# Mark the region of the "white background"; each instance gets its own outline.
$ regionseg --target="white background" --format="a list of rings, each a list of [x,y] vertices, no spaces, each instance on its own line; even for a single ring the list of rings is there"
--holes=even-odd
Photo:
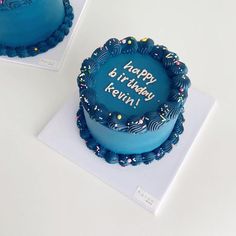
[[[136,235],[181,236],[236,235],[236,189],[235,185],[236,173],[235,135],[236,131],[235,93],[236,85],[235,71],[236,39],[235,24],[236,20],[234,0],[206,0],[193,1],[185,0],[171,1],[149,0],[142,1],[134,0],[98,0],[90,0],[82,17],[78,34],[68,54],[64,65],[60,72],[45,71],[4,62],[0,62],[0,236],[51,236]],[[193,85],[214,97],[218,100],[218,105],[194,146],[159,214],[155,217],[61,156],[38,141],[35,137],[62,104],[76,89],[75,79],[83,59],[110,37],[121,38],[131,34],[138,38],[148,36],[168,46],[172,50],[178,52],[183,61],[188,64]]]

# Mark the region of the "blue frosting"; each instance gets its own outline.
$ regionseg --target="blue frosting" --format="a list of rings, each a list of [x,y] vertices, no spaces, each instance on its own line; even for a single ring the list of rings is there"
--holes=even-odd
[[[82,121],[76,123],[81,131],[81,135],[86,141],[86,145],[95,152],[97,156],[104,158],[107,162],[113,164],[118,163],[122,166],[126,166],[130,164],[135,166],[141,163],[148,164],[155,160],[161,159],[164,155],[172,150],[172,146],[178,143],[180,134],[184,131],[183,125],[184,119],[182,114],[184,110],[184,104],[188,95],[188,89],[191,84],[187,74],[187,68],[185,64],[179,61],[179,57],[175,53],[168,50],[165,46],[159,45],[154,45],[153,39],[145,38],[139,41],[132,37],[128,37],[122,40],[112,38],[106,42],[104,46],[95,50],[90,58],[85,59],[81,67],[81,73],[78,78],[78,85],[80,89],[82,108],[81,106],[78,118]],[[86,122],[86,127],[82,124]]]
[[[188,70],[186,66],[183,62],[177,61],[172,66],[168,67],[168,71],[171,76],[179,75],[183,75],[187,74]]]
[[[178,88],[181,89],[186,90],[190,87],[191,83],[191,82],[187,75],[179,75],[172,77],[173,86]]]
[[[104,64],[109,59],[110,55],[108,50],[104,47],[99,47],[101,48],[96,49],[93,53],[91,57],[92,57],[92,59],[96,60],[100,65]]]
[[[149,54],[152,49],[154,45],[154,41],[152,39],[148,38],[144,38],[139,41],[141,42],[138,42],[138,52],[140,52],[142,54]]]
[[[172,52],[166,52],[165,55],[162,60],[163,64],[165,67],[172,66],[179,60],[179,58],[176,53]]]
[[[131,54],[136,52],[138,48],[138,44],[135,38],[133,37],[129,37],[125,38],[121,40],[122,48],[121,52],[125,54]]]
[[[104,47],[107,49],[111,56],[116,56],[120,54],[122,49],[122,47],[119,40],[115,38],[111,38],[113,39],[109,39],[105,44]]]
[[[99,67],[99,65],[96,61],[96,60],[92,58],[88,58],[84,60],[82,64],[81,69],[80,69],[82,73],[94,74],[98,71]]]
[[[156,60],[161,60],[168,51],[166,47],[161,45],[157,45],[153,47],[150,53],[151,57],[155,59]]]
[[[48,0],[5,0],[1,6],[0,4],[0,20],[1,24],[0,31],[0,56],[2,55],[12,57],[18,56],[23,57],[35,56],[48,50],[54,47],[63,40],[65,36],[69,33],[69,28],[71,27],[73,18],[73,10],[68,0],[56,0],[48,2]]]

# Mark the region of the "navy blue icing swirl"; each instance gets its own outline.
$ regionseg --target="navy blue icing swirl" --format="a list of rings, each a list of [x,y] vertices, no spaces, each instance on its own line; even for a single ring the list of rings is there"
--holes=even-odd
[[[169,137],[168,139],[171,143],[175,145],[176,144],[178,143],[179,139],[179,135],[176,133],[172,133]]]
[[[99,145],[97,145],[95,152],[95,154],[99,157],[104,158],[107,152],[107,149]]]
[[[147,126],[148,130],[152,131],[156,131],[157,130],[165,123],[161,117],[159,116],[156,117],[148,121],[148,125]]]
[[[165,154],[165,152],[162,147],[159,147],[157,148],[153,151],[156,155],[155,159],[158,160],[160,160]]]
[[[141,154],[133,154],[131,157],[131,164],[134,166],[140,165],[142,163],[143,159]]]
[[[122,47],[120,41],[118,39],[114,38],[110,39],[104,44],[105,49],[106,47],[109,52],[111,56],[116,56],[120,54],[121,52]]]
[[[152,49],[154,45],[154,41],[152,39],[148,38],[145,38],[141,39],[138,43],[138,52],[140,52],[142,54],[148,54]]]
[[[174,87],[176,87],[180,89],[181,88],[185,90],[186,90],[191,86],[191,82],[187,75],[178,75],[173,77],[172,76],[172,80],[171,78]]]
[[[181,104],[185,103],[186,100],[188,96],[188,94],[186,90],[182,91],[174,89],[170,91],[169,97],[168,97],[170,101],[176,102]]]
[[[146,152],[148,153],[144,153],[143,156],[143,163],[147,165],[148,164],[149,164],[153,161],[155,160],[156,156],[157,155],[153,152]]]
[[[101,65],[108,61],[108,60],[110,57],[109,51],[104,47],[99,47],[101,48],[97,48],[93,53],[91,57],[93,58],[91,59],[97,60],[97,62]]]
[[[93,151],[98,157],[103,158],[110,164],[119,164],[123,167],[130,165],[136,166],[142,163],[146,164],[150,164],[153,160],[158,160],[158,161],[162,159],[164,155],[172,150],[173,145],[177,144],[179,140],[179,136],[184,130],[183,126],[184,118],[182,112],[179,116],[177,120],[173,130],[168,138],[162,145],[151,151],[139,154],[127,154],[127,155],[115,153],[105,148],[98,143],[97,142],[90,133],[90,131],[88,130],[82,106],[80,105],[79,111],[77,113],[77,124],[80,131],[81,138],[83,138],[86,142],[87,147]]]
[[[80,73],[77,79],[77,83],[80,90],[81,92],[83,89],[87,89],[92,87],[93,85],[93,79],[89,74],[85,73]]]
[[[123,154],[119,155],[119,164],[123,167],[128,166],[132,161],[132,157],[131,159],[130,155],[126,155]]]
[[[162,60],[163,65],[166,67],[175,65],[175,64],[179,59],[178,55],[176,53],[172,52],[166,52]]]
[[[83,106],[86,110],[87,112],[91,112],[89,111],[94,107],[96,102],[96,98],[94,90],[90,89],[86,89],[82,91],[81,90],[81,94],[80,96],[81,102]]]
[[[147,125],[144,117],[141,118],[136,116],[131,116],[133,117],[130,117],[127,123],[128,127],[128,132],[131,133],[135,134],[139,133],[143,133],[143,132],[147,131]]]
[[[162,45],[155,45],[152,49],[149,54],[150,54],[151,57],[158,61],[162,60],[162,59],[164,56],[168,51],[166,47]]]
[[[126,124],[126,119],[123,114],[121,114],[117,112],[113,112],[110,116],[108,120],[108,127],[114,130],[121,131],[125,132],[126,130],[127,132],[128,128]]]
[[[109,116],[109,113],[106,107],[102,104],[97,104],[91,108],[94,110],[94,114],[93,117],[96,121],[102,123],[100,124],[106,123]]]
[[[167,103],[162,104],[159,109],[160,109],[160,115],[163,119],[168,121],[169,120],[174,119],[178,116],[181,111],[181,107],[180,106],[170,102],[165,102]]]
[[[163,150],[164,151],[168,153],[172,150],[172,145],[171,141],[167,139],[161,146]]]
[[[73,9],[71,5],[69,0],[63,0],[63,2],[65,10],[65,16],[63,21],[61,25],[46,39],[33,45],[28,45],[17,47],[11,47],[7,45],[1,45],[0,43],[0,56],[16,57],[17,56],[21,58],[30,57],[36,56],[49,50],[53,48],[62,41],[65,37],[65,36],[69,34],[69,30],[72,25],[72,24],[74,17]],[[5,5],[4,7],[4,2],[1,6],[0,4],[0,11],[3,10],[8,10]],[[22,2],[24,1],[26,2],[31,0],[22,0]],[[3,8],[1,8],[2,5]]]
[[[86,144],[89,149],[95,151],[97,149],[97,145],[98,145],[94,138],[90,137],[87,141]]]
[[[177,61],[172,66],[168,67],[168,72],[170,76],[181,75],[187,74],[188,70],[186,66],[183,62]]]
[[[121,52],[124,54],[132,54],[136,52],[138,48],[138,44],[135,38],[133,37],[128,37],[121,40],[122,49]]]
[[[84,60],[82,64],[81,69],[80,69],[82,73],[94,74],[95,73],[98,71],[99,67],[98,63],[92,58],[88,58]]]

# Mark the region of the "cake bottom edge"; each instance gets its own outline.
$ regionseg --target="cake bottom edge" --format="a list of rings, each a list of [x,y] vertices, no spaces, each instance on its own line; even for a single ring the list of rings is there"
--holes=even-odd
[[[183,133],[184,129],[183,124],[185,120],[183,115],[181,112],[175,123],[173,129],[170,134],[164,142],[160,145],[150,151],[137,154],[122,154],[114,152],[106,148],[102,145],[94,138],[89,129],[87,125],[83,109],[81,106],[77,114],[77,125],[80,131],[81,138],[85,140],[87,147],[91,150],[99,157],[104,159],[107,163],[112,164],[119,164],[123,167],[130,165],[136,166],[142,163],[147,165],[155,160],[159,160],[163,158],[165,154],[170,152],[175,144],[179,143],[179,136]]]

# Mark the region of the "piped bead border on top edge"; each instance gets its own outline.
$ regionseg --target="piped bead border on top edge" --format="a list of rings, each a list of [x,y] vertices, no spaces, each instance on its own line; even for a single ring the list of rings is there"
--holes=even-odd
[[[17,56],[21,58],[36,56],[42,53],[44,53],[53,48],[58,44],[63,41],[63,40],[67,34],[68,35],[70,30],[69,30],[72,25],[72,24],[74,17],[73,9],[71,5],[69,0],[63,0],[65,11],[65,16],[62,24],[58,27],[56,31],[45,40],[35,44],[34,45],[17,47],[11,47],[4,45],[0,45],[0,56],[17,57]]]
[[[165,46],[159,45],[155,45],[153,40],[149,38],[144,38],[138,41],[133,37],[128,37],[121,40],[114,38],[108,40],[103,47],[97,48],[92,54],[92,56],[84,60],[81,67],[81,72],[77,79],[78,86],[80,91],[80,95],[81,103],[92,119],[109,128],[120,132],[137,133],[143,133],[149,131],[156,131],[165,123],[179,116],[179,114],[183,112],[184,108],[184,104],[188,96],[188,90],[191,85],[190,79],[187,75],[188,70],[185,64],[179,60],[179,58],[176,53],[169,51]],[[96,93],[93,88],[94,82],[93,78],[101,66],[107,62],[111,58],[123,54],[131,54],[136,53],[144,54],[148,55],[163,65],[171,81],[171,89],[167,101],[159,106],[159,108],[155,111],[148,112],[141,116],[127,117],[119,111],[115,112],[109,111],[104,104],[97,103],[96,98]]]
[[[91,134],[87,126],[82,106],[81,104],[79,110],[77,113],[77,125],[80,131],[81,138],[85,140],[87,147],[95,153],[99,157],[104,159],[107,163],[112,164],[119,164],[123,167],[130,165],[136,166],[142,163],[147,165],[155,160],[159,160],[163,158],[165,154],[170,152],[175,144],[179,143],[179,136],[183,133],[184,129],[183,124],[185,120],[183,114],[184,113],[180,113],[178,117],[174,127],[170,135],[166,141],[164,141],[162,145],[151,151],[140,154],[118,154],[105,148],[96,141]]]

